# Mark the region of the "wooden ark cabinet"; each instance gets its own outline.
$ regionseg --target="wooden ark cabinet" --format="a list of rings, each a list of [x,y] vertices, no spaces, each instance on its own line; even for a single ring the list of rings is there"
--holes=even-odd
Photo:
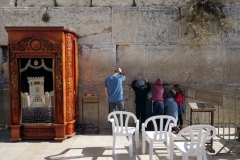
[[[78,106],[77,102],[78,92],[78,37],[75,32],[68,30],[63,27],[5,27],[8,33],[9,67],[10,113],[11,117],[10,123],[11,133],[10,141],[20,141],[23,139],[53,139],[59,141],[61,141],[76,134],[76,121],[78,118]]]

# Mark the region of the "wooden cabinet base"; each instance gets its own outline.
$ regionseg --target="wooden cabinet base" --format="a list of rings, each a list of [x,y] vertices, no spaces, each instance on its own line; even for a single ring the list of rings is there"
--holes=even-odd
[[[11,129],[11,136],[10,141],[14,142],[21,141],[21,134],[19,133],[21,133],[20,129],[21,130],[20,126],[21,128],[21,125],[10,125]]]
[[[42,124],[36,125],[10,125],[11,129],[11,136],[10,141],[15,142],[20,141],[23,139],[53,139],[56,141],[62,141],[75,135],[76,134],[75,129],[75,121],[71,122],[73,123],[66,124],[68,123],[62,124],[56,124],[46,125]]]

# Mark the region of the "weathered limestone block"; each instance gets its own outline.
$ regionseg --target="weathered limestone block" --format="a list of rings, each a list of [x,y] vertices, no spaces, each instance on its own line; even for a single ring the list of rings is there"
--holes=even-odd
[[[70,6],[91,6],[91,0],[56,0],[56,5],[59,6],[67,7]]]
[[[80,67],[80,72],[82,76],[82,79],[83,83],[90,82],[104,82],[105,78],[113,74],[114,70],[116,67],[116,46],[114,45],[90,45],[92,46],[83,45],[82,47],[81,60],[80,58],[81,63],[79,67]]]
[[[133,2],[133,0],[92,0],[92,6],[100,7],[107,6],[132,6]]]
[[[231,27],[227,27],[226,32],[223,32],[222,37],[222,42],[224,43],[235,44],[239,43],[240,39],[240,24],[239,26],[240,20],[240,2],[232,4],[230,4],[223,8],[223,11],[228,15],[229,19],[230,17],[233,21],[234,22],[229,25]]]
[[[3,65],[3,51],[1,47],[0,48],[0,81],[1,81],[3,69],[2,63]],[[0,83],[1,83],[2,82],[0,82]]]
[[[66,28],[74,30],[79,36],[79,44],[92,44],[96,43],[101,44],[111,44],[111,34],[112,30],[111,15],[111,7],[96,7],[98,8],[92,7],[71,7],[49,8],[48,12],[51,18],[49,22],[44,22],[40,19],[42,19],[42,15],[46,12],[46,8],[41,8],[37,7],[25,8],[27,7],[22,8],[18,7],[19,8],[0,8],[0,13],[1,11],[0,17],[1,21],[0,26],[0,34],[1,36],[0,41],[0,45],[7,45],[7,33],[5,29],[5,25],[8,26],[63,26]]]
[[[206,46],[194,47],[192,51],[193,51],[192,56],[193,60],[193,64],[192,68],[194,68],[194,76],[195,82],[204,83],[208,83],[206,84],[213,83],[221,83],[225,80],[223,79],[224,73],[224,57],[225,51],[224,47],[223,47],[219,45],[210,45]]]
[[[55,1],[53,0],[17,0],[17,6],[28,7],[54,7],[55,5]]]
[[[225,95],[223,101],[224,111],[225,123],[228,122],[232,124],[237,123],[239,123],[240,121],[235,121],[239,119],[238,117],[239,117],[238,113],[237,112],[239,111],[235,110],[239,107],[236,106],[237,102],[237,98],[239,101],[239,96],[238,98],[234,96],[230,95]],[[230,114],[227,114],[228,113]]]
[[[50,9],[49,12],[50,16],[53,17],[50,21],[51,26],[52,25],[61,25],[73,30],[79,35],[79,44],[111,44],[112,23],[111,22],[111,8],[109,7],[76,7],[60,7],[62,8],[58,8]]]
[[[14,7],[15,5],[16,0],[0,0],[0,7]]]
[[[138,75],[139,75],[143,78],[145,77],[147,72],[146,69],[146,60],[145,45],[118,45],[117,48],[117,60],[120,67],[121,65],[124,69],[125,67],[127,72],[126,80],[129,84],[134,80],[135,80]]]
[[[1,36],[0,41],[0,45],[7,45],[8,41],[8,37],[7,33],[5,29],[5,26],[44,26],[45,23],[41,20],[43,13],[45,13],[46,9],[44,8],[9,8],[3,7],[5,8],[0,8],[0,13],[1,11],[0,17],[1,21],[0,26],[0,34]]]
[[[3,81],[5,82],[9,82],[9,72],[8,61],[4,63],[3,64]]]
[[[176,20],[178,19],[178,12],[179,12],[178,8],[170,7],[150,7],[146,8],[132,7],[119,8],[114,7],[113,10],[112,20],[113,22],[113,35],[112,35],[114,43],[120,43],[127,44],[125,43],[146,44],[152,44],[152,43],[156,44],[166,42],[178,42],[180,38],[179,28],[179,24]]]
[[[156,78],[162,78],[163,82],[172,84],[173,83],[190,83],[194,78],[194,74],[195,72],[193,68],[194,64],[192,56],[192,51],[193,51],[189,46],[173,45],[148,45],[150,46],[146,46],[146,65],[145,63],[146,69],[146,74],[149,78],[150,82],[155,83]]]
[[[180,7],[185,5],[191,0],[135,0],[137,6],[169,6],[173,5],[171,6],[176,6]]]
[[[9,98],[10,94],[9,93],[9,86],[5,84],[3,86],[1,83],[0,88],[0,105],[1,103],[0,108],[0,124],[9,124],[10,122],[10,114],[9,101],[10,103]]]
[[[225,68],[224,80],[225,80],[224,83],[231,84],[239,84],[240,74],[240,70],[238,69],[240,66],[240,58],[239,60],[240,55],[239,51],[240,49],[239,45],[227,45],[226,47],[225,60],[225,64],[224,68]]]

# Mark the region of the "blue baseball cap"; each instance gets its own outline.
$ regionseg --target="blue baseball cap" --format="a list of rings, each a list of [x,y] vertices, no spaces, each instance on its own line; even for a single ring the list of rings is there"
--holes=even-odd
[[[146,83],[142,80],[139,80],[138,83],[140,85],[144,85]]]

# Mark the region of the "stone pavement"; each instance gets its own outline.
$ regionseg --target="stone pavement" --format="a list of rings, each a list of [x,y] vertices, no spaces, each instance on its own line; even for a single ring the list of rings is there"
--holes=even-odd
[[[73,160],[77,159],[88,160],[149,160],[148,151],[148,144],[146,147],[146,154],[141,154],[141,141],[140,142],[140,146],[138,150],[135,147],[135,142],[134,145],[133,152],[134,154],[132,158],[129,157],[129,153],[128,142],[126,137],[117,137],[115,156],[112,156],[112,140],[111,131],[108,129],[102,129],[98,135],[94,130],[86,130],[84,134],[78,133],[73,137],[65,140],[61,142],[57,142],[52,140],[23,140],[20,142],[9,142],[10,134],[10,129],[0,130],[0,160],[68,160],[66,159]],[[232,150],[235,152],[227,153],[227,149],[223,149],[218,155],[212,155],[212,153],[208,153],[208,160],[235,160],[240,159],[240,154],[235,154],[236,150]],[[154,153],[153,160],[167,160],[167,152],[165,144],[159,144],[154,145]],[[221,140],[214,140],[213,148],[217,151],[221,148],[222,144]],[[178,150],[175,149],[174,154],[174,160],[181,160],[181,155]],[[194,160],[197,158],[190,158],[190,160]]]

